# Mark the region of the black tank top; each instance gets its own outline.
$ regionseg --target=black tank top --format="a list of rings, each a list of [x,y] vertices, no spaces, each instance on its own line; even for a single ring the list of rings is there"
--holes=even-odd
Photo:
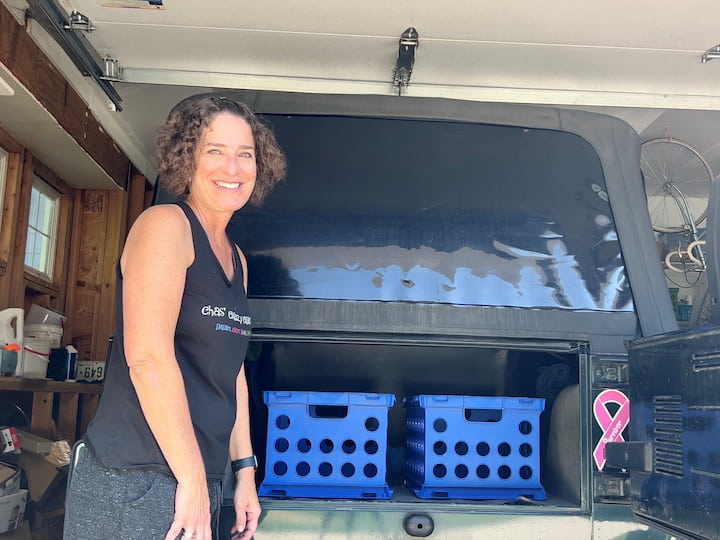
[[[229,281],[212,250],[206,234],[190,207],[184,202],[178,202],[190,222],[196,258],[187,270],[185,286],[175,336],[175,353],[183,377],[193,425],[209,480],[222,480],[228,459],[229,439],[236,415],[236,378],[243,363],[251,331],[251,320],[244,288],[242,268],[237,250],[233,248],[234,277]],[[124,351],[122,315],[122,276],[118,263],[115,317],[115,335],[98,410],[84,438],[100,463],[109,468],[153,467],[168,472],[169,468],[146,422],[130,379]]]

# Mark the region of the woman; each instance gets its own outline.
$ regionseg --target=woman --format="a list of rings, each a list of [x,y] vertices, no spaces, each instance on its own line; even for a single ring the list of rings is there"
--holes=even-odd
[[[222,480],[229,455],[237,481],[234,502],[237,519],[231,531],[233,538],[249,540],[257,527],[260,510],[254,479],[253,455],[249,427],[248,392],[242,365],[251,329],[246,297],[247,263],[241,251],[228,239],[225,230],[233,214],[247,203],[258,204],[285,172],[285,158],[272,133],[245,105],[220,97],[208,96],[179,103],[159,131],[156,156],[161,183],[171,193],[188,197],[177,204],[153,206],[141,214],[131,228],[119,263],[115,337],[100,405],[84,439],[88,449],[74,468],[67,495],[64,539],[94,539],[112,537],[136,540],[190,538],[209,540],[217,537]]]

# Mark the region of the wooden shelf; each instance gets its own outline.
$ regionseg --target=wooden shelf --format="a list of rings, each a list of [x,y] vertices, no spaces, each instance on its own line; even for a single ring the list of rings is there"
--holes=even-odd
[[[55,394],[59,394],[59,406],[57,424],[58,435],[67,440],[71,444],[84,433],[97,408],[99,398],[103,388],[103,384],[87,383],[65,382],[43,379],[37,379],[10,377],[0,377],[0,391],[17,391],[33,393],[33,402],[30,429],[32,433],[49,439],[53,439],[53,405]]]

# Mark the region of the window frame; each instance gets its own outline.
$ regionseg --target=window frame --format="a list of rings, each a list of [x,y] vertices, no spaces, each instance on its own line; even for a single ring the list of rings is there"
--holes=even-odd
[[[52,212],[49,235],[35,228],[31,223],[30,208],[28,208],[28,218],[27,233],[25,245],[24,269],[29,274],[35,276],[52,283],[55,269],[55,261],[57,253],[58,236],[59,228],[60,206],[62,194],[51,185],[36,174],[33,174],[33,179],[31,187],[31,200],[32,198],[32,191],[35,189],[50,200],[52,204]],[[27,255],[28,243],[31,228],[43,236],[48,237],[48,250],[45,268],[41,269],[36,268],[27,264]]]
[[[5,148],[0,147],[0,223],[2,223],[4,203],[5,193],[7,182],[8,164],[9,166],[10,153],[4,149]]]

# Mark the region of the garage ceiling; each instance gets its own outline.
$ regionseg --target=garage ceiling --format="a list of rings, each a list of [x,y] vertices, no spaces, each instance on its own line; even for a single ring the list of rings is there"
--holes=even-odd
[[[395,94],[391,79],[401,33],[412,25],[421,36],[411,82],[402,95],[571,106],[609,113],[627,120],[645,138],[667,135],[682,139],[697,147],[720,173],[720,60],[700,61],[704,53],[720,43],[720,31],[714,17],[716,2],[625,1],[581,2],[574,0],[517,0],[511,4],[473,0],[410,0],[353,2],[280,0],[273,1],[207,0],[200,2],[164,0],[159,7],[146,0],[58,0],[67,13],[77,10],[90,19],[96,30],[85,35],[99,54],[117,59],[123,71],[114,86],[123,99],[123,112],[111,112],[104,94],[66,60],[58,66],[75,83],[101,121],[140,170],[151,180],[154,176],[150,162],[154,131],[172,106],[183,97],[215,88],[361,94]],[[30,22],[29,29],[38,42],[57,57],[57,46],[40,27]],[[19,14],[26,8],[25,0],[1,0]],[[0,106],[14,97],[0,97]]]

